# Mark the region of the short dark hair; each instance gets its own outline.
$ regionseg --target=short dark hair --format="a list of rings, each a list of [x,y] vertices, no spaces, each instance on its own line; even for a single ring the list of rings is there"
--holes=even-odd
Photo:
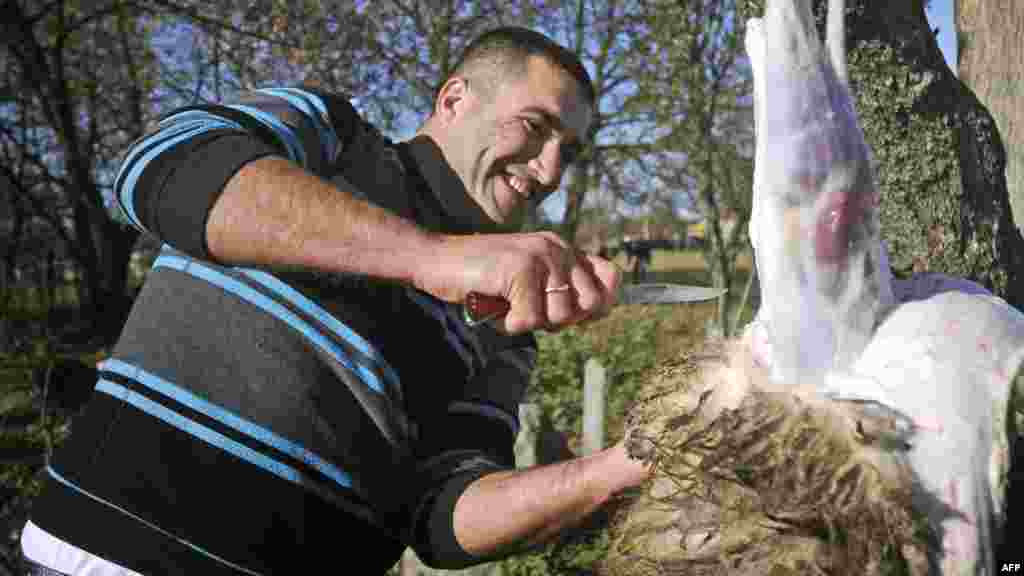
[[[480,77],[492,88],[502,80],[502,73],[524,72],[529,56],[538,56],[568,72],[578,83],[588,105],[594,107],[596,95],[590,76],[577,55],[541,33],[522,27],[509,26],[493,29],[481,35],[468,44],[449,75],[438,86],[434,93],[435,102],[443,84],[453,76]]]

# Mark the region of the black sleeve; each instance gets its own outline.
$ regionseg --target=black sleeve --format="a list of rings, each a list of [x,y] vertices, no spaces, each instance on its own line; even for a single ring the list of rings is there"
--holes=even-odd
[[[191,106],[176,110],[163,118],[155,129],[134,143],[126,152],[118,171],[109,204],[112,215],[196,258],[209,259],[205,235],[207,216],[226,184],[242,166],[263,156],[274,155],[290,159],[313,173],[327,176],[359,121],[357,112],[344,97],[309,89],[277,88],[244,93],[234,102],[221,105]]]
[[[455,569],[496,560],[507,554],[479,557],[469,554],[457,542],[453,524],[455,504],[471,483],[487,474],[515,468],[514,444],[518,433],[518,407],[536,359],[536,341],[531,337],[515,341],[526,345],[497,351],[480,374],[466,385],[463,401],[452,403],[445,417],[444,433],[435,439],[435,446],[425,448],[426,453],[436,455],[426,460],[420,472],[426,487],[413,517],[414,526],[412,547],[428,566],[445,569]]]

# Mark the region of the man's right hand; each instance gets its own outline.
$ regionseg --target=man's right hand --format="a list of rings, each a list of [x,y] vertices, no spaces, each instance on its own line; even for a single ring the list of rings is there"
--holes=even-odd
[[[463,303],[470,291],[510,301],[510,313],[495,322],[498,329],[513,334],[540,329],[552,331],[606,315],[616,302],[621,273],[612,262],[574,250],[555,233],[456,235],[435,235],[384,209],[355,198],[352,191],[316,177],[283,158],[265,157],[249,163],[230,180],[209,214],[206,238],[210,254],[219,262],[235,265],[299,267],[364,275],[408,283],[445,301]],[[544,290],[567,285],[572,289],[548,293]]]
[[[552,331],[607,315],[615,302],[622,272],[610,261],[574,249],[556,234],[549,232],[531,233],[436,237],[435,252],[420,265],[413,279],[416,287],[448,302],[463,302],[470,292],[504,298],[511,304],[508,314],[495,321],[498,328],[512,335],[539,329]],[[566,285],[572,289],[547,292]]]

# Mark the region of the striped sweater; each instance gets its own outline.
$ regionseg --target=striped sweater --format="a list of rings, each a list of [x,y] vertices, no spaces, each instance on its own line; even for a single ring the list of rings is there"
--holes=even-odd
[[[207,251],[204,233],[207,215],[228,180],[246,163],[267,155],[280,155],[428,229],[452,234],[493,231],[433,142],[423,137],[394,144],[361,119],[345,98],[315,90],[281,88],[249,92],[230,105],[194,106],[174,111],[125,153],[109,205],[115,216],[160,239],[165,246],[151,269],[84,414],[75,420],[73,434],[49,465],[47,485],[33,506],[32,523],[59,540],[142,574],[281,574],[315,566],[337,566],[339,556],[369,564],[360,573],[384,573],[409,545],[430,565],[455,568],[481,562],[457,546],[452,527],[453,504],[470,482],[490,472],[513,467],[518,405],[536,358],[533,336],[503,336],[486,326],[468,328],[456,307],[409,287],[352,275],[234,267],[215,262]]]

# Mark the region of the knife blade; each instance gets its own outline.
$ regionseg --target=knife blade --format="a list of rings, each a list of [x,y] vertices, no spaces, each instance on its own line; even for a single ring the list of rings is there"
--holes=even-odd
[[[665,283],[645,283],[641,284],[629,284],[619,287],[619,305],[666,304],[701,302],[715,299],[726,293],[727,289]],[[472,327],[507,314],[510,308],[510,303],[502,298],[470,292],[463,304],[463,318],[467,325]]]

